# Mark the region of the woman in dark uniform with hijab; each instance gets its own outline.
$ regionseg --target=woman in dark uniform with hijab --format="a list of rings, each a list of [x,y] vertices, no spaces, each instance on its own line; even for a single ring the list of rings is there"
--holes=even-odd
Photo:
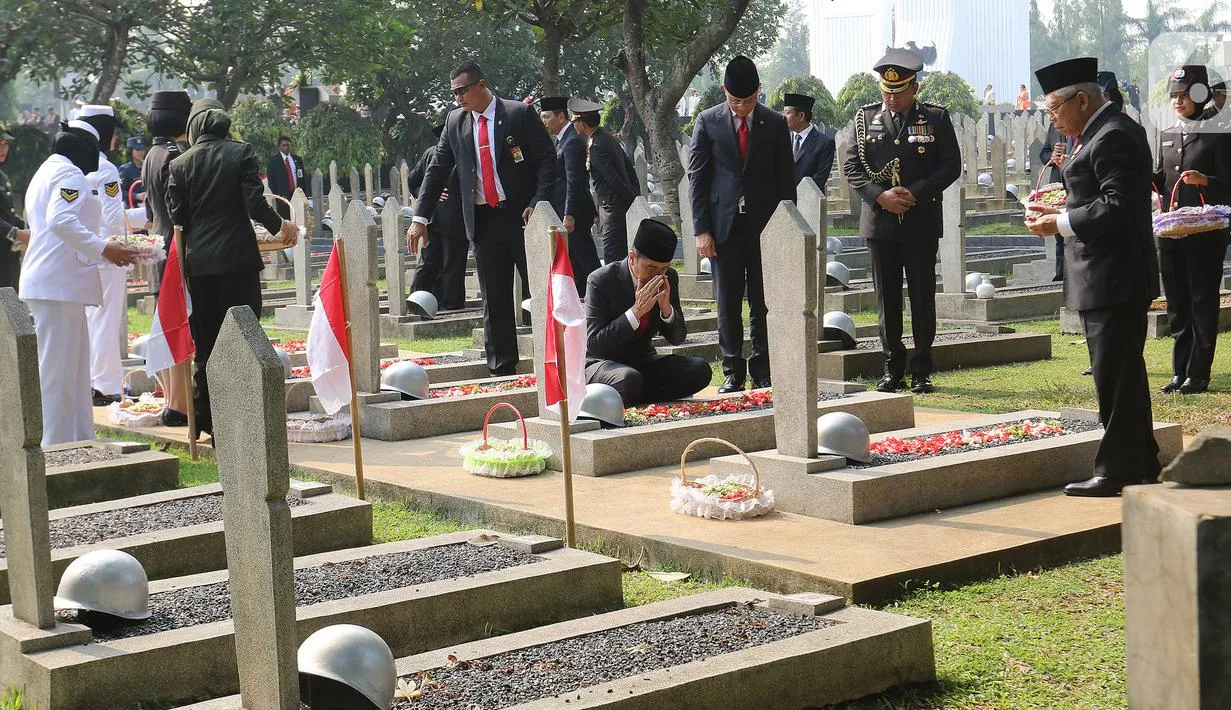
[[[1222,229],[1183,237],[1159,239],[1160,268],[1167,305],[1169,328],[1174,338],[1173,378],[1162,388],[1162,392],[1188,394],[1204,392],[1208,388],[1216,342],[1224,257],[1231,231]],[[1177,123],[1160,135],[1159,163],[1153,179],[1164,209],[1211,204],[1231,204],[1231,136],[1218,131],[1201,131],[1199,124],[1211,95],[1206,66],[1186,65],[1175,70],[1169,82],[1171,105],[1178,118]]]

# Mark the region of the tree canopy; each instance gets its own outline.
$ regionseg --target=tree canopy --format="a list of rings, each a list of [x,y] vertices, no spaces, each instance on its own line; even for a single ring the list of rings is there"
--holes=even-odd
[[[954,72],[931,72],[922,80],[917,96],[917,100],[945,106],[953,116],[963,114],[975,119],[979,113],[979,102],[968,83]]]
[[[771,108],[781,111],[784,106],[785,94],[793,93],[811,96],[816,100],[813,110],[813,122],[823,124],[831,128],[840,128],[845,122],[839,122],[838,104],[820,79],[814,76],[807,74],[785,78],[768,97],[768,103]]]

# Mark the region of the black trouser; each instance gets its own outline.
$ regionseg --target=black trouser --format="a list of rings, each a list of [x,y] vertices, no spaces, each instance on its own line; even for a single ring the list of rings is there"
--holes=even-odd
[[[598,218],[600,235],[602,242],[602,255],[604,263],[614,263],[626,258],[628,254],[628,240],[626,220],[627,204],[623,207],[607,203],[598,206]]]
[[[1178,239],[1161,239],[1159,247],[1160,270],[1167,302],[1169,330],[1174,339],[1173,358],[1173,372],[1175,376],[1203,380],[1210,379],[1218,329],[1223,262],[1228,240],[1228,231],[1192,235]]]
[[[1055,272],[1053,280],[1055,282],[1063,281],[1064,277],[1064,253],[1065,249],[1064,242],[1064,237],[1058,235],[1054,237],[1055,241]]]
[[[477,271],[483,298],[485,348],[488,366],[493,374],[514,375],[519,359],[513,298],[513,274],[515,267],[522,275],[524,298],[530,286],[526,277],[526,259],[523,227],[520,212],[506,207],[492,208],[482,205],[475,205],[474,243]]]
[[[897,240],[869,239],[868,245],[879,314],[879,335],[885,359],[885,373],[895,378],[903,377],[907,369],[907,350],[902,341],[903,318],[902,280],[904,272],[911,306],[914,353],[910,361],[910,372],[917,377],[929,376],[933,369],[931,350],[936,331],[935,303],[937,239],[922,237],[917,239]]]
[[[716,243],[716,256],[712,261],[712,272],[717,302],[719,345],[724,375],[739,382],[743,381],[747,372],[756,382],[770,378],[767,330],[767,308],[765,304],[759,230],[752,224],[747,215],[737,213],[727,241]],[[752,347],[750,357],[746,364],[742,355],[744,336],[741,304],[746,291],[750,309],[749,327]]]
[[[5,259],[0,259],[0,288],[10,287],[17,291],[19,282],[21,262],[16,253],[8,254]],[[0,249],[7,250],[11,247],[7,240],[0,239]]]
[[[227,311],[233,306],[248,306],[259,319],[262,303],[262,291],[258,271],[189,277],[189,292],[192,302],[192,312],[190,316],[190,329],[196,346],[194,379],[195,387],[194,404],[198,431],[212,433],[212,421],[207,376],[207,365]]]
[[[1133,482],[1156,477],[1160,470],[1158,458],[1159,449],[1153,435],[1151,402],[1143,352],[1146,330],[1146,305],[1131,306],[1123,304],[1103,309],[1079,311],[1085,333],[1099,408],[1099,416],[1105,430],[1095,458],[1094,474],[1120,481]]]
[[[600,264],[592,233],[592,227],[595,220],[594,214],[590,213],[580,217],[574,216],[574,229],[568,236],[568,249],[576,286],[580,297],[585,299],[586,285],[589,274],[599,268]]]
[[[465,273],[469,244],[462,229],[455,228],[450,224],[439,225],[432,223],[428,244],[422,249],[411,285],[411,291],[427,291],[435,295],[440,310],[456,310],[465,307]]]
[[[586,368],[587,383],[598,383],[610,385],[617,390],[626,406],[680,399],[691,396],[708,386],[712,378],[710,366],[703,358],[692,356],[670,355],[657,355],[649,359],[634,363],[623,363],[611,360],[591,361]]]

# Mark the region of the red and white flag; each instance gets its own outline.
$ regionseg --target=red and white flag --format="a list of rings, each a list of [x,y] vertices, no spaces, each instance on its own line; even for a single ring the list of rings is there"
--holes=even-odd
[[[332,415],[351,401],[352,393],[348,362],[345,309],[337,247],[335,243],[331,253],[318,290],[314,298],[314,309],[306,344],[306,357],[316,394],[326,412]]]
[[[175,241],[173,240],[165,263],[161,287],[152,320],[151,329],[146,341],[144,370],[149,374],[167,369],[188,359],[196,352],[188,320],[192,310],[191,301],[183,278]]]
[[[546,332],[544,372],[545,401],[548,408],[559,415],[559,402],[564,399],[564,388],[561,382],[558,364],[563,356],[566,366],[569,421],[575,422],[585,395],[586,382],[585,369],[587,336],[584,310],[574,282],[574,276],[568,254],[566,239],[555,239],[555,252],[547,287],[546,322],[553,324]],[[564,327],[564,354],[558,352],[555,331],[556,322]]]

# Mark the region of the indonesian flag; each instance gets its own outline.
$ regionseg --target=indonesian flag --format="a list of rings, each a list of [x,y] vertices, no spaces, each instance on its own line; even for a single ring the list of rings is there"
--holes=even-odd
[[[190,330],[189,317],[192,311],[191,300],[184,282],[175,240],[173,240],[165,263],[160,292],[152,319],[151,330],[146,340],[144,369],[148,374],[165,370],[190,358],[195,352],[195,344]]]
[[[545,397],[547,408],[559,415],[559,402],[565,398],[558,365],[561,355],[557,350],[555,323],[564,327],[565,364],[567,373],[568,411],[570,423],[576,421],[585,394],[586,382],[585,369],[587,336],[585,315],[576,287],[565,238],[555,239],[555,252],[547,288],[547,322],[553,325],[547,330],[544,352]]]
[[[306,344],[306,357],[316,394],[327,413],[332,415],[351,401],[352,393],[348,362],[347,340],[346,335],[347,330],[337,248],[336,243],[332,250],[318,290],[314,298],[314,309]]]

